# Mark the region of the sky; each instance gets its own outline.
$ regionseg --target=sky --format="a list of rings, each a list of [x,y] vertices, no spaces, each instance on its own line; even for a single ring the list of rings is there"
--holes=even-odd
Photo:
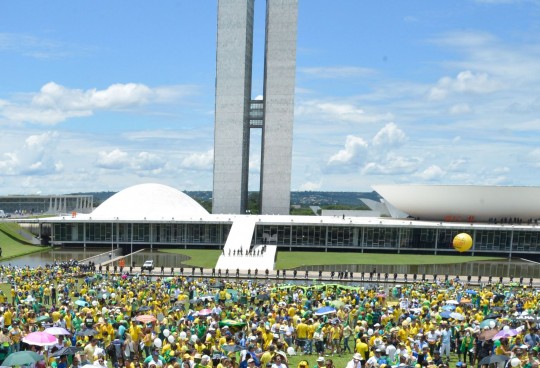
[[[392,0],[299,0],[295,107],[291,190],[371,191],[374,184],[423,184],[538,185],[540,174],[540,0]],[[101,191],[117,191],[139,183],[158,182],[182,190],[212,190],[215,61],[216,55],[217,0],[142,1],[138,0],[53,0],[47,1],[9,0],[0,2],[0,195],[23,194],[56,194]],[[253,97],[262,94],[265,0],[256,0],[253,78]],[[250,190],[259,190],[260,131],[253,131],[250,158]]]

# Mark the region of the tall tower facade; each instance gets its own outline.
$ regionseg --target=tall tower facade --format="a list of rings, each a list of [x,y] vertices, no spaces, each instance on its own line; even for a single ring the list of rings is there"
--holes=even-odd
[[[260,197],[262,214],[288,214],[290,205],[291,168],[292,162],[292,134],[293,130],[298,0],[266,0],[265,52],[263,100],[251,101],[254,0],[218,0],[218,22],[216,80],[213,213],[245,213],[247,202],[250,128],[262,128]]]

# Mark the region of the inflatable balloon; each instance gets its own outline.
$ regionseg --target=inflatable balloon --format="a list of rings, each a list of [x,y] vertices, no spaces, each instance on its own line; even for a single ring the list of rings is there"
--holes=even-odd
[[[158,348],[161,348],[162,344],[162,340],[158,338],[155,338],[154,341],[154,346]]]
[[[504,326],[503,330],[505,331],[509,331],[510,327],[508,326]]]
[[[510,363],[512,367],[516,367],[520,366],[521,362],[519,358],[516,357],[511,359]]]
[[[470,250],[473,244],[473,241],[470,235],[466,233],[460,233],[454,237],[452,244],[455,250],[461,253]]]
[[[369,336],[372,336],[374,331],[372,330],[374,329],[369,328],[371,329],[367,329],[369,330],[367,331]]]
[[[182,331],[179,335],[180,339],[186,339],[187,335],[186,332]]]
[[[93,299],[92,304],[94,307],[98,305],[98,303],[95,299],[94,301]]]
[[[169,343],[171,343],[171,344],[175,342],[175,339],[173,335],[169,335],[167,339],[168,339]]]
[[[116,298],[116,294],[115,293],[111,293],[110,297],[111,295],[111,298],[115,299],[113,298]]]
[[[167,337],[170,335],[170,330],[166,329],[164,329],[163,334],[166,338]]]
[[[490,321],[489,325],[491,327],[489,328],[494,328],[496,325],[495,321]]]

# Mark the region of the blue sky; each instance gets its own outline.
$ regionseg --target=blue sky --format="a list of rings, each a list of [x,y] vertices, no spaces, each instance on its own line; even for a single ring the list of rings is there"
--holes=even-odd
[[[369,191],[371,184],[398,183],[520,185],[537,185],[540,177],[540,1],[514,0],[408,1],[300,0],[299,8],[292,190]],[[0,194],[41,194],[118,190],[143,182],[158,182],[183,190],[212,190],[212,174],[216,20],[217,0],[136,1],[35,1],[0,1]],[[265,0],[256,0],[253,98],[262,92]],[[254,132],[251,153],[250,187],[257,189],[260,158],[260,133]]]

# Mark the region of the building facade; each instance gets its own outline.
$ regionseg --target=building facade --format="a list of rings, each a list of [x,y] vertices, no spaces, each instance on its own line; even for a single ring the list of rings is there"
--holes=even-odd
[[[213,213],[244,214],[247,206],[249,162],[250,128],[262,129],[262,138],[260,194],[261,214],[288,214],[290,205],[291,168],[292,162],[292,138],[294,111],[294,95],[296,64],[296,47],[298,0],[266,0],[265,54],[263,100],[251,101],[253,41],[254,0],[218,0],[215,127],[213,193]]]

